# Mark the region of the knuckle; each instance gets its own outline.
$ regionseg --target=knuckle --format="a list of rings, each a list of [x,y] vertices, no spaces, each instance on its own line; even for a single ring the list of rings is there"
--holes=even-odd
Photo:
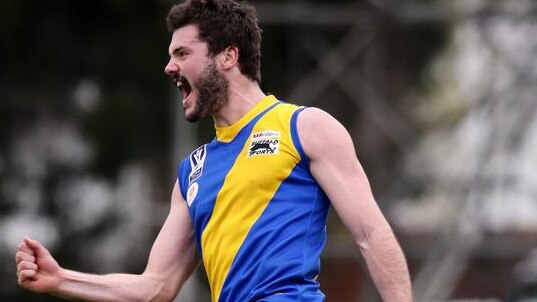
[[[25,277],[24,274],[20,274],[18,278],[18,280],[17,280],[19,285],[25,287],[26,281],[29,279]]]
[[[24,260],[20,262],[19,265],[20,270],[29,269],[31,269],[31,264],[27,261]]]
[[[24,253],[21,251],[20,251],[16,253],[15,258],[20,261],[24,258]]]

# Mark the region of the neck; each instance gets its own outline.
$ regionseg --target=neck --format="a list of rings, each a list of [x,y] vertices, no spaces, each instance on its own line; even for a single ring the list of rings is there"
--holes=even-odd
[[[228,102],[215,113],[213,114],[214,124],[219,127],[225,126],[229,126],[235,123],[247,113],[262,99],[266,96],[262,91],[258,83],[249,80],[245,78],[230,81],[229,88],[229,97]]]

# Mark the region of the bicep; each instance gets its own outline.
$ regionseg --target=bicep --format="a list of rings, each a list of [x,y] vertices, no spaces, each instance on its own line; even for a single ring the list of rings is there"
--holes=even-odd
[[[308,108],[299,115],[298,124],[299,136],[305,152],[310,162],[310,170],[313,176],[327,195],[342,221],[352,234],[356,242],[360,244],[374,229],[388,226],[374,198],[366,175],[357,158],[352,140],[346,129],[335,119],[320,109]]]
[[[180,193],[178,184],[176,181],[173,191],[171,199],[170,211],[152,247],[145,273],[153,277],[164,280],[179,287],[188,277],[192,272],[198,262],[196,254],[192,221],[188,211],[188,208]]]

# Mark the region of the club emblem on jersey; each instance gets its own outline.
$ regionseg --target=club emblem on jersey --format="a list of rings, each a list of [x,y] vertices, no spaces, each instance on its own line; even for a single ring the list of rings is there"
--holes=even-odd
[[[278,154],[279,150],[280,132],[276,131],[268,130],[265,131],[253,133],[251,137],[247,156],[249,157],[258,155],[269,154]]]
[[[187,203],[189,207],[190,207],[197,195],[199,187],[198,183],[194,182],[189,187],[187,193]]]
[[[190,157],[191,171],[189,177],[189,184],[193,183],[196,180],[202,175],[204,162],[205,162],[206,154],[206,145],[203,145],[191,153]]]

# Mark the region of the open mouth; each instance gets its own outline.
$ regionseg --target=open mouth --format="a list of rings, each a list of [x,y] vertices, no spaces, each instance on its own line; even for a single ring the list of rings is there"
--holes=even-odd
[[[188,97],[192,91],[192,90],[191,86],[186,78],[182,76],[179,76],[181,77],[175,78],[173,80],[178,88],[181,90],[183,96],[183,100],[187,99]]]

